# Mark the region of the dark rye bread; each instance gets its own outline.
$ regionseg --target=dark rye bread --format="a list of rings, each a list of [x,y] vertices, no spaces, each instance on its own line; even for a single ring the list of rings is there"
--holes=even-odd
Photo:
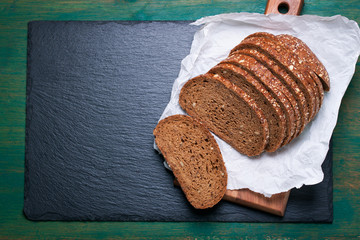
[[[321,81],[323,88],[326,92],[330,90],[330,79],[327,71],[325,67],[320,61],[310,48],[300,39],[296,37],[292,36],[288,34],[283,34],[275,36],[282,41],[292,45],[294,48],[300,59],[308,65]]]
[[[235,54],[222,61],[234,64],[246,70],[251,72],[267,89],[278,102],[285,114],[287,122],[287,126],[288,132],[284,139],[283,144],[290,142],[294,135],[297,134],[298,129],[298,125],[300,125],[300,112],[299,112],[296,100],[284,85],[263,65],[253,57],[244,54],[238,53],[240,54]]]
[[[286,127],[286,122],[285,115],[283,111],[278,103],[260,82],[248,72],[241,68],[232,64],[224,63],[220,63],[211,69],[208,73],[217,74],[228,80],[235,85],[240,88],[256,101],[258,105],[263,111],[265,116],[268,121],[269,129],[269,141],[265,149],[265,150],[269,152],[273,152],[277,150],[281,145],[285,137]]]
[[[220,150],[214,138],[208,130],[193,118],[185,115],[173,115],[160,121],[153,132],[155,136],[155,141],[159,149],[163,155],[166,161],[171,168],[183,191],[187,199],[194,208],[203,209],[212,207],[222,199],[225,193],[227,184],[227,173]]]
[[[269,137],[269,132],[267,120],[264,114],[253,99],[240,88],[238,88],[229,81],[218,75],[216,76],[208,73],[208,74],[198,76],[188,81],[181,90],[179,98],[179,104],[189,115],[195,118],[214,133],[229,144],[238,151],[243,154],[250,156],[256,156],[263,152],[268,141]]]
[[[309,114],[308,113],[308,106],[304,94],[299,87],[296,82],[292,80],[290,76],[287,74],[285,70],[280,67],[277,63],[267,56],[259,51],[255,49],[250,49],[245,47],[238,50],[232,55],[239,53],[251,56],[253,57],[267,68],[278,79],[284,84],[290,92],[295,98],[299,107],[300,115],[300,123],[298,127],[301,128],[297,131],[299,135],[303,130],[308,121]]]
[[[285,70],[296,83],[303,92],[308,103],[309,111],[309,121],[315,116],[319,106],[319,100],[317,88],[315,83],[309,74],[301,69],[294,67],[294,63],[298,62],[296,54],[292,53],[284,46],[280,45],[278,40],[273,37],[268,37],[273,34],[267,34],[263,37],[264,33],[256,33],[251,35],[246,38],[237,46],[231,51],[234,52],[241,48],[246,47],[255,49],[261,52],[266,55],[277,63],[281,68]],[[296,58],[295,60],[292,58]]]

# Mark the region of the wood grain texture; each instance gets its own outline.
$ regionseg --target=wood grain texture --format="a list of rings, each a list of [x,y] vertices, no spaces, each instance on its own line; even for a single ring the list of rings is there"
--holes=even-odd
[[[262,211],[279,216],[284,216],[284,215],[289,197],[290,191],[272,195],[270,198],[265,198],[262,194],[256,193],[248,189],[231,190],[227,189],[222,199],[223,200],[238,204],[244,206]],[[174,185],[180,188],[180,185],[176,178],[174,181]]]
[[[232,202],[252,208],[267,212],[279,216],[284,216],[288,199],[291,191],[272,195],[269,199],[260,194],[249,190],[250,189],[241,189],[239,190],[227,190],[223,199]]]
[[[31,222],[25,219],[22,213],[23,203],[24,163],[26,52],[27,22],[31,20],[193,20],[208,15],[239,11],[264,13],[266,1],[234,0],[161,0],[153,1],[149,0],[87,1],[62,0],[58,1],[22,0],[17,1],[3,0],[0,3],[0,170],[0,239],[70,238],[83,239],[94,239],[99,238],[116,239],[196,239],[242,238],[253,239],[349,239],[359,237],[360,213],[360,163],[360,62],[358,61],[353,79],[343,99],[337,124],[333,136],[334,204],[334,224],[259,224],[237,223],[156,223],[146,222],[142,223],[94,222]],[[313,14],[323,16],[329,16],[340,14],[360,23],[359,0],[344,1],[340,0],[310,0],[305,3],[301,14]]]
[[[287,15],[300,15],[301,12],[303,7],[304,1],[305,0],[268,0],[265,11],[265,14],[270,14],[272,13],[279,14],[281,13]],[[283,10],[285,11],[281,11],[281,8],[285,9]]]

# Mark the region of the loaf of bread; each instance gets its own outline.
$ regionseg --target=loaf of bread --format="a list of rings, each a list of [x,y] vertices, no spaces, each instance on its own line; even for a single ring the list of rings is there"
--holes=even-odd
[[[205,74],[189,80],[182,89],[179,98],[179,104],[189,115],[195,118],[211,131],[241,153],[250,156],[258,155],[265,151],[272,152],[289,143],[302,133],[307,124],[315,117],[321,106],[325,92],[330,90],[330,81],[329,76],[324,66],[306,44],[298,38],[286,34],[278,35],[263,32],[259,32],[250,35],[231,50],[229,56],[211,69]]]
[[[160,121],[154,130],[155,141],[159,149],[163,155],[166,161],[172,170],[182,189],[187,199],[194,208],[201,209],[210,208],[219,202],[223,197],[225,193],[227,184],[227,174],[220,150],[214,138],[207,129],[193,118],[185,115],[173,115]]]

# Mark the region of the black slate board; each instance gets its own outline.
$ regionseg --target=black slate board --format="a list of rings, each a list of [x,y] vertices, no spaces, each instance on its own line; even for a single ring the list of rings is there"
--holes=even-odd
[[[182,60],[189,52],[194,33],[198,28],[186,22],[56,22],[39,21],[29,23],[28,34],[28,57],[27,82],[25,177],[24,212],[27,218],[33,220],[85,220],[108,221],[230,221],[253,222],[332,222],[332,160],[330,151],[323,165],[325,178],[322,183],[293,190],[290,196],[286,212],[283,218],[223,201],[211,210],[195,210],[189,205],[180,189],[173,187],[173,175],[163,167],[163,159],[153,148],[153,130],[170,97],[171,87],[178,74]]]

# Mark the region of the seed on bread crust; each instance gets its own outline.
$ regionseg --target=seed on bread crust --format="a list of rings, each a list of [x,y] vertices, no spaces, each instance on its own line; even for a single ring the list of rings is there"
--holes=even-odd
[[[243,40],[239,45],[235,47],[232,51],[236,51],[237,48],[242,48],[246,45],[247,48],[253,48],[258,50],[265,54],[279,65],[298,85],[303,92],[307,100],[308,108],[308,113],[305,112],[305,116],[310,115],[305,118],[309,121],[314,117],[318,110],[320,100],[318,94],[318,89],[315,82],[309,74],[298,64],[299,60],[297,55],[292,51],[288,50],[273,34],[267,34],[260,33],[251,35]]]

